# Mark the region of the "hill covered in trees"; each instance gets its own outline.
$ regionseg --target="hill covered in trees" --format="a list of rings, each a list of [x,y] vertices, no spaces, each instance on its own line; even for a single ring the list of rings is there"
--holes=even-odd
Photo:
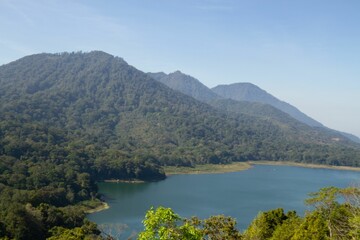
[[[96,234],[96,228],[84,220],[84,215],[79,209],[70,206],[97,197],[96,182],[106,179],[126,179],[159,180],[166,178],[161,166],[188,166],[205,163],[224,163],[249,160],[281,160],[353,166],[359,166],[360,147],[340,135],[321,132],[302,124],[295,127],[286,123],[242,112],[224,111],[173,90],[133,67],[120,58],[98,51],[86,53],[38,54],[26,57],[0,67],[0,208],[0,236],[21,239],[43,239],[52,235],[48,230],[58,226],[70,228],[86,228],[88,232]]]
[[[196,163],[211,163],[261,159],[298,161],[324,163],[339,165],[357,165],[359,146],[336,134],[328,134],[298,124],[298,127],[283,123],[281,128],[269,114],[268,120],[245,111],[235,114],[220,110],[172,90],[161,84],[142,72],[130,66],[121,59],[102,52],[85,53],[41,54],[23,58],[0,68],[0,83],[2,134],[2,155],[25,159],[34,156],[36,148],[35,143],[39,145],[44,144],[45,138],[37,138],[27,135],[42,135],[34,131],[41,130],[51,134],[53,130],[60,136],[53,136],[54,145],[46,138],[48,146],[65,144],[69,150],[71,145],[77,150],[82,149],[88,157],[87,165],[93,161],[98,176],[111,177],[111,169],[105,169],[109,166],[119,166],[118,162],[128,161],[158,165],[190,165]],[[35,124],[32,131],[22,129]],[[293,129],[293,135],[285,131],[286,128]],[[43,151],[40,158],[48,158]],[[119,175],[120,178],[132,177]],[[242,105],[237,109],[245,109]]]
[[[303,113],[293,106],[287,103],[280,100],[253,84],[249,83],[236,83],[228,85],[219,85],[211,89],[217,94],[225,98],[240,101],[245,101],[263,103],[268,104],[277,108],[288,114],[298,120],[310,126],[318,127],[322,127],[322,124],[316,121]]]
[[[318,131],[335,134],[339,134],[357,143],[360,143],[360,139],[354,135],[330,129],[325,127],[320,123],[309,117],[293,106],[285,102],[278,99],[257,86],[250,83],[238,83],[227,85],[219,85],[211,89],[202,84],[200,81],[179,71],[173,72],[175,73],[166,74],[162,72],[156,73],[148,73],[148,75],[175,90],[181,92],[198,100],[207,103],[216,108],[223,110],[227,110],[232,112],[249,114],[263,118],[274,120],[287,120],[288,124],[295,123],[294,119],[311,127],[316,127]],[[293,120],[288,121],[288,120],[292,118]]]

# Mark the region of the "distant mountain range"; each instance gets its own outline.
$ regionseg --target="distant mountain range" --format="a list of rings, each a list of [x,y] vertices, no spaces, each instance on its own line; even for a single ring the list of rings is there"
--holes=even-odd
[[[338,131],[327,128],[322,124],[303,113],[295,107],[285,102],[278,99],[252,83],[236,83],[228,85],[219,85],[211,89],[207,87],[198,80],[188,75],[184,74],[179,71],[173,72],[175,73],[166,74],[162,72],[158,73],[148,73],[148,75],[161,82],[173,89],[181,92],[198,100],[209,104],[215,107],[253,115],[273,118],[276,116],[277,120],[286,118],[283,114],[270,108],[271,106],[289,115],[293,118],[309,126],[321,128],[324,130],[335,132],[340,134],[355,142],[360,143],[360,139],[357,137],[351,134]],[[228,101],[231,99],[238,102]],[[259,104],[264,104],[263,107]],[[236,109],[233,108],[236,104]],[[261,106],[261,110],[258,108]],[[271,116],[268,114],[271,112]]]
[[[209,102],[217,99],[221,99],[221,97],[204,85],[198,80],[194,78],[179,71],[168,74],[162,72],[156,73],[148,73],[149,76],[175,90],[179,91],[200,101],[205,102]]]
[[[179,72],[167,75],[162,73],[146,74],[129,65],[122,59],[103,52],[96,51],[88,53],[41,54],[26,57],[6,65],[0,66],[0,146],[0,154],[24,160],[35,155],[40,156],[43,149],[38,147],[44,144],[51,148],[51,142],[42,142],[48,139],[36,135],[44,133],[28,131],[31,129],[50,129],[61,134],[63,143],[72,146],[81,146],[93,171],[97,172],[97,176],[111,176],[116,175],[115,169],[122,167],[118,172],[119,176],[128,177],[139,174],[145,179],[154,174],[161,178],[154,168],[163,165],[190,165],[202,163],[224,163],[233,161],[256,160],[282,160],[343,165],[357,165],[360,158],[360,145],[354,143],[340,134],[321,128],[315,128],[299,122],[287,114],[267,104],[227,99],[218,95],[195,79]],[[142,169],[152,167],[152,172],[147,173]],[[173,88],[166,86],[153,78],[159,79]],[[171,89],[180,88],[181,92]],[[128,161],[136,165],[128,165]],[[133,166],[130,170],[125,167]],[[28,133],[33,137],[26,137]]]
[[[253,84],[249,83],[235,83],[228,85],[219,85],[213,88],[212,87],[212,91],[222,97],[239,101],[259,102],[260,103],[268,104],[288,114],[294,118],[310,126],[317,127],[323,127],[323,125],[315,120],[309,117],[303,113],[293,106],[285,102],[280,100]]]
[[[131,66],[122,59],[100,51],[86,53],[37,54],[25,57],[0,67],[0,238],[11,239],[47,239],[53,234],[64,233],[63,237],[72,235],[71,228],[76,233],[85,232],[91,235],[100,233],[92,224],[85,220],[84,206],[96,206],[84,201],[96,198],[98,194],[96,182],[108,179],[117,179],[154,181],[166,178],[163,166],[192,166],[205,163],[224,164],[237,161],[260,160],[287,161],[360,167],[360,145],[338,133],[322,127],[313,127],[299,121],[279,109],[264,103],[234,100],[220,96],[193,78],[178,72],[171,74],[147,74]]]

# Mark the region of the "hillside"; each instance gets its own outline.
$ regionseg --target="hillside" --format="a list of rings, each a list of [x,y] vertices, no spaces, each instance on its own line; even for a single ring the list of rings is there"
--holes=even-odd
[[[119,162],[137,160],[158,165],[190,165],[194,163],[225,162],[236,160],[259,159],[281,159],[303,161],[302,148],[308,149],[321,147],[325,151],[334,151],[338,147],[349,147],[349,154],[353,146],[344,138],[337,136],[338,141],[334,141],[334,136],[315,132],[311,129],[288,134],[271,121],[246,114],[230,114],[220,111],[168,88],[131,66],[121,59],[102,52],[85,53],[42,54],[26,57],[0,68],[1,118],[4,125],[16,123],[36,124],[45,129],[51,128],[63,134],[66,144],[80,145],[84,150],[93,149],[89,161],[93,161],[100,175],[111,172],[107,166],[118,165]],[[7,155],[18,152],[12,156],[24,159],[33,149],[30,145],[10,151],[2,151]],[[327,161],[327,152],[320,160],[311,157],[312,161]],[[340,162],[351,165],[346,157],[341,157]],[[9,139],[13,132],[5,131],[5,139]],[[20,126],[15,131],[22,131]],[[294,152],[298,155],[295,159]]]
[[[319,128],[322,131],[333,134],[340,134],[353,142],[360,143],[360,138],[351,134],[331,129],[324,126],[320,123],[306,115],[293,106],[276,98],[270,94],[256,86],[250,83],[240,83],[228,85],[220,85],[212,89],[210,89],[203,84],[197,79],[178,71],[174,72],[175,73],[166,74],[162,72],[154,73],[146,73],[152,78],[166,85],[172,89],[181,92],[198,100],[209,104],[218,109],[225,109],[237,112],[238,113],[243,113],[270,119],[279,119],[285,116],[283,112],[288,114],[295,119],[310,126]],[[230,99],[241,102],[241,107],[237,107],[234,110],[234,105],[239,106],[239,103],[234,103],[233,101],[229,101]],[[278,109],[280,111],[276,111],[274,108]],[[225,105],[229,102],[229,106]]]
[[[312,127],[316,127],[318,132],[319,131],[325,134],[329,134],[334,135],[335,138],[340,135],[356,143],[360,143],[360,139],[353,135],[341,132],[324,127],[323,125],[311,119],[291,105],[277,99],[265,91],[254,85],[249,83],[244,83],[234,84],[237,88],[229,91],[230,87],[223,85],[217,87],[218,91],[220,91],[220,95],[218,95],[204,85],[198,80],[177,70],[175,73],[166,74],[162,72],[156,73],[146,73],[151,77],[166,85],[172,89],[178,91],[194,98],[202,102],[207,103],[213,107],[221,111],[226,111],[240,114],[244,114],[257,117],[264,120],[269,120],[281,127],[286,131],[286,129],[298,129],[291,132],[295,135],[297,130],[301,135],[305,131],[309,132],[309,128],[299,128],[299,121]],[[233,98],[244,99],[246,100],[234,100],[231,98],[227,98],[230,93],[228,91],[232,92]],[[220,96],[222,93],[225,96]],[[284,133],[288,135],[290,133]]]
[[[198,80],[194,78],[179,71],[174,72],[169,74],[161,73],[163,72],[157,73],[146,73],[151,77],[173,89],[183,93],[196,99],[203,102],[208,102],[214,100],[222,98],[216,94],[204,85]]]
[[[62,226],[67,228],[82,227],[95,234],[96,230],[85,221],[82,209],[70,206],[85,200],[94,199],[97,195],[96,182],[106,179],[140,179],[149,181],[165,179],[161,165],[190,166],[203,163],[226,163],[234,161],[257,160],[282,160],[340,165],[359,166],[360,147],[338,134],[320,132],[303,124],[296,126],[251,114],[220,110],[181,93],[173,90],[126,63],[123,59],[98,51],[86,53],[39,54],[28,56],[0,67],[0,208],[0,236],[18,239],[43,239],[50,236],[48,230],[56,226]],[[50,213],[54,218],[46,218]]]
[[[280,121],[285,121],[289,120],[295,122],[289,115],[267,104],[245,101],[236,101],[231,99],[227,99],[219,96],[210,89],[204,85],[198,80],[190,76],[180,72],[180,71],[173,72],[175,73],[166,74],[162,72],[156,73],[146,73],[151,77],[160,82],[164,84],[172,89],[194,98],[202,102],[207,103],[213,107],[221,111],[237,113],[258,117],[265,120]]]
[[[211,89],[217,94],[225,98],[240,101],[258,102],[271,105],[276,108],[277,108],[286,113],[287,113],[294,118],[310,126],[317,127],[322,127],[322,124],[309,117],[303,113],[293,106],[276,98],[270,94],[256,86],[250,83],[234,83],[236,84],[224,85],[219,85]]]
[[[211,90],[222,97],[227,99],[231,99],[239,101],[245,101],[259,103],[268,104],[288,114],[299,121],[313,127],[317,127],[324,131],[335,134],[339,134],[347,138],[356,143],[360,143],[360,138],[348,133],[342,132],[328,128],[324,126],[320,123],[300,111],[295,107],[285,102],[280,100],[263,90],[257,86],[250,83],[236,83],[228,85],[218,85]]]

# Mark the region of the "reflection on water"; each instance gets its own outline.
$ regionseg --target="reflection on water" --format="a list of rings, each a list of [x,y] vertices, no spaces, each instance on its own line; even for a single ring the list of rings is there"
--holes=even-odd
[[[122,182],[117,183],[113,182],[108,182],[110,183],[100,183],[98,184],[100,191],[104,196],[107,201],[110,200],[114,200],[114,197],[117,197],[122,196],[127,198],[131,197],[139,192],[143,191],[148,187],[150,183],[120,183]],[[111,193],[108,196],[107,193]]]
[[[295,210],[302,215],[307,208],[303,203],[308,193],[317,191],[321,188],[327,186],[346,187],[360,182],[360,172],[323,169],[314,169],[298,167],[258,165],[248,170],[234,173],[191,175],[179,175],[171,176],[164,181],[149,183],[99,183],[100,193],[104,194],[111,209],[89,215],[89,219],[106,227],[108,232],[117,230],[122,233],[121,238],[125,238],[136,232],[141,231],[143,227],[141,222],[150,206],[163,206],[173,208],[175,212],[184,217],[189,217],[196,215],[203,219],[212,215],[221,214],[229,215],[236,218],[240,229],[244,229],[259,212],[281,207],[287,210]]]

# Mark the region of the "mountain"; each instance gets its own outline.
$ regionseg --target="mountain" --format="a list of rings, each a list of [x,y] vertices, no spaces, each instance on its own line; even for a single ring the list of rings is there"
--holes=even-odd
[[[61,131],[67,140],[74,144],[82,145],[84,149],[93,148],[98,149],[89,157],[94,163],[99,174],[112,171],[100,168],[117,165],[116,159],[131,161],[137,158],[143,165],[147,158],[153,164],[178,164],[182,165],[198,163],[253,159],[272,159],[275,151],[279,157],[273,159],[290,159],[302,161],[302,149],[297,146],[309,144],[314,148],[323,147],[334,152],[338,146],[354,148],[347,139],[335,134],[324,133],[305,126],[299,128],[278,123],[268,117],[245,113],[232,114],[196,100],[165,86],[146,74],[127,64],[123,59],[101,52],[96,51],[88,53],[41,54],[29,56],[0,67],[0,84],[1,118],[6,127],[10,120],[21,123],[36,124],[44,128],[51,128]],[[6,154],[23,159],[30,155],[31,149],[2,150]],[[206,87],[188,76],[181,77],[195,82],[203,91],[208,92]],[[184,74],[176,72],[170,75],[170,80]],[[12,136],[11,132],[3,131],[4,137]],[[296,158],[287,155],[295,152],[300,155]],[[212,93],[207,99],[216,98]],[[323,154],[326,162],[328,154]],[[348,159],[341,158],[344,164]],[[277,112],[273,108],[270,112]],[[289,150],[283,151],[282,147]],[[287,131],[294,128],[292,132]]]
[[[280,121],[296,122],[287,114],[276,108],[264,103],[244,101],[237,101],[219,96],[210,89],[204,85],[198,80],[190,76],[180,72],[181,71],[176,71],[176,72],[168,74],[162,72],[156,73],[148,73],[149,76],[163,83],[172,89],[192,97],[198,100],[208,104],[218,109],[243,114],[254,116],[267,120]]]
[[[289,104],[278,99],[255,85],[250,83],[234,83],[236,84],[224,85],[220,85],[213,88],[212,89],[215,93],[222,97],[239,101],[257,102],[271,105],[275,107],[288,114],[294,118],[310,126],[317,127],[323,127],[323,125],[315,120],[309,117],[303,113],[293,106]]]
[[[337,132],[349,139],[353,141],[353,142],[360,143],[360,138],[352,134],[344,132],[338,131],[334,131]],[[333,131],[335,130],[330,129]]]
[[[321,131],[296,121],[285,114],[278,119],[277,109],[249,103],[249,108],[238,102],[226,103],[227,109],[216,108],[172,89],[126,63],[123,59],[98,51],[87,53],[38,54],[25,57],[0,67],[0,208],[0,238],[21,239],[45,239],[51,236],[50,229],[57,226],[85,230],[92,234],[99,233],[85,220],[85,214],[78,205],[69,206],[98,196],[96,182],[106,179],[140,179],[148,181],[160,180],[166,177],[162,169],[164,165],[185,166],[206,163],[228,163],[234,161],[259,160],[283,160],[324,164],[360,166],[360,146],[335,133]],[[261,109],[266,115],[258,114],[254,107]]]
[[[201,83],[200,81],[179,71],[173,72],[175,73],[166,74],[162,72],[156,73],[146,73],[151,77],[166,85],[170,88],[185,94],[205,103],[207,103],[220,110],[224,110],[240,114],[244,114],[254,116],[271,121],[279,126],[289,125],[298,126],[300,125],[295,119],[308,125],[320,128],[322,128],[317,130],[333,134],[340,134],[348,139],[357,143],[360,143],[360,139],[353,135],[341,132],[324,127],[321,123],[319,123],[302,113],[294,107],[277,99],[258,87],[250,83],[236,84],[239,90],[238,94],[234,93],[232,95],[241,96],[237,99],[246,99],[237,101],[227,97],[228,89],[224,89],[221,93],[220,87],[216,88],[221,94],[219,95],[214,92]],[[281,109],[284,109],[288,111],[282,111]],[[222,94],[225,96],[220,96]],[[275,104],[270,104],[272,102]]]
[[[220,85],[213,88],[212,87],[212,91],[224,98],[231,99],[239,101],[244,101],[260,103],[268,104],[288,114],[299,121],[304,123],[310,126],[323,128],[324,131],[327,131],[340,134],[353,141],[360,144],[360,138],[348,133],[338,131],[327,128],[320,123],[306,115],[293,106],[276,98],[270,94],[253,84],[249,83],[234,83],[236,84],[224,85]]]
[[[221,98],[198,80],[194,78],[179,71],[175,71],[175,72],[168,74],[162,72],[156,73],[148,73],[149,76],[173,89],[183,93],[196,99],[203,102],[207,102]]]

